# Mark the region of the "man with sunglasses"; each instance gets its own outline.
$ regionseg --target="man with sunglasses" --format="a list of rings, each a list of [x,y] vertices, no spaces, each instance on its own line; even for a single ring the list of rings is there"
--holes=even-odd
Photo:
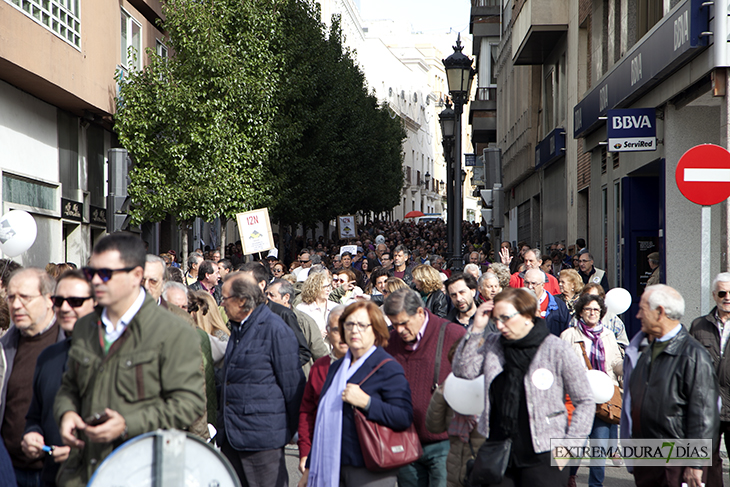
[[[125,440],[158,429],[188,429],[205,411],[204,385],[199,340],[194,330],[179,318],[158,306],[156,301],[141,286],[145,263],[145,246],[139,238],[130,234],[116,233],[103,238],[95,245],[88,267],[83,268],[84,274],[91,282],[98,305],[94,312],[78,320],[75,327],[67,365],[53,410],[64,443],[71,447],[69,458],[62,466],[57,478],[60,486],[85,486],[100,463]]]
[[[41,482],[41,472],[43,461],[37,458],[28,458],[23,451],[21,445],[24,433],[25,420],[32,398],[33,373],[38,356],[47,347],[65,339],[64,333],[55,318],[51,296],[55,287],[55,281],[42,269],[29,268],[19,270],[11,276],[8,283],[6,300],[12,324],[8,331],[0,340],[0,364],[4,364],[4,370],[0,369],[0,435],[6,446],[14,467],[19,486],[39,486]]]
[[[63,273],[58,279],[55,292],[52,298],[56,319],[64,333],[65,340],[48,347],[38,357],[33,378],[33,397],[26,417],[25,430],[21,446],[28,459],[44,459],[42,478],[43,485],[55,485],[55,478],[61,463],[68,458],[70,447],[64,445],[52,413],[55,396],[61,384],[62,376],[65,369],[71,342],[71,335],[75,324],[79,318],[93,312],[95,304],[92,287],[80,270],[70,270]],[[52,450],[46,454],[43,450],[43,446],[49,446]]]
[[[728,379],[730,375],[730,361],[726,355],[728,339],[730,335],[730,272],[723,272],[716,276],[712,284],[712,296],[716,305],[707,315],[696,318],[692,323],[689,333],[702,344],[711,356],[716,375],[719,380],[719,389],[722,402],[720,413],[720,421],[719,436],[724,436],[726,448],[730,448],[730,395],[730,387]],[[709,469],[707,485],[722,485],[722,465],[719,454],[720,444],[718,440],[716,449],[713,453],[712,465]]]
[[[303,249],[299,255],[298,260],[300,267],[298,267],[292,271],[292,274],[297,277],[297,281],[301,282],[305,281],[312,264],[310,252],[306,249]],[[300,279],[300,275],[303,271],[304,274],[302,275],[303,279]]]

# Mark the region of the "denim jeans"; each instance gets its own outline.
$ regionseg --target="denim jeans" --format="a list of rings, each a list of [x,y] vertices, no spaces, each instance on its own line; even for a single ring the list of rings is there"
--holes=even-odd
[[[24,469],[14,468],[17,483],[18,487],[41,487],[42,483],[41,478],[42,470],[38,470]]]
[[[618,425],[606,423],[595,416],[592,430],[589,436],[590,440],[606,440],[600,446],[609,447],[609,438],[612,446],[616,446],[618,434]],[[605,465],[589,467],[589,487],[602,487],[605,476]],[[570,467],[570,475],[575,475],[579,467]]]
[[[449,440],[444,440],[439,442],[423,445],[423,454],[421,458],[410,464],[399,469],[398,474],[398,487],[446,487],[447,481],[446,459],[450,448]]]

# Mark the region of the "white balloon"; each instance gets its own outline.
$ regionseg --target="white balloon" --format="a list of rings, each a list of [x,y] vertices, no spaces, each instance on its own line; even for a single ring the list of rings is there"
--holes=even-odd
[[[587,377],[593,393],[595,404],[602,404],[608,401],[613,397],[614,391],[614,385],[612,380],[605,372],[598,370],[587,370]]]
[[[625,288],[613,288],[606,293],[605,304],[608,310],[609,311],[617,315],[624,313],[631,306],[632,300],[631,294]]]
[[[30,248],[35,241],[37,234],[37,226],[33,217],[25,211],[19,210],[12,210],[0,218],[0,248],[6,256],[13,258],[21,254]]]
[[[448,375],[444,385],[444,397],[446,401],[453,410],[463,415],[477,415],[481,414],[485,406],[485,390],[484,377],[480,376],[472,380],[463,379],[454,376],[453,372]]]

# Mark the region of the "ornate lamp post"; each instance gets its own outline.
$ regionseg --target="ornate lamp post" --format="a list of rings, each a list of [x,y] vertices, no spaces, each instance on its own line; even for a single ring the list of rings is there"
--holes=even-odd
[[[453,228],[455,220],[453,212],[454,208],[453,199],[453,153],[455,126],[455,112],[451,107],[451,103],[447,100],[446,107],[439,115],[439,119],[443,137],[442,142],[444,149],[444,153],[446,164],[447,182],[446,180],[447,202],[447,261],[453,254]]]
[[[472,65],[472,60],[462,53],[463,47],[458,34],[456,46],[453,46],[454,52],[447,58],[443,60],[451,99],[453,100],[455,118],[454,129],[453,199],[453,223],[451,227],[453,233],[452,239],[453,245],[452,269],[454,271],[459,271],[463,269],[462,247],[462,224],[463,207],[461,162],[462,158],[461,119],[464,104],[466,104],[470,95],[472,78],[476,72]]]

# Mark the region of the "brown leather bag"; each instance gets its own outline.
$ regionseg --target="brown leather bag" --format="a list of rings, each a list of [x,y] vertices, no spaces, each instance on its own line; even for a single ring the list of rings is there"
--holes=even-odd
[[[366,419],[364,414],[358,408],[353,408],[356,430],[366,468],[372,471],[382,471],[394,469],[407,465],[420,458],[423,453],[420,440],[413,423],[405,430],[397,432],[387,427]],[[389,358],[384,360],[373,369],[358,385],[361,385],[384,364],[394,359]]]
[[[618,386],[614,385],[614,393],[611,399],[605,403],[596,405],[596,416],[603,421],[610,424],[619,424],[622,410],[622,399],[621,392]],[[588,369],[592,370],[591,364],[588,358],[584,343],[580,340],[579,344],[582,350],[584,360]]]

